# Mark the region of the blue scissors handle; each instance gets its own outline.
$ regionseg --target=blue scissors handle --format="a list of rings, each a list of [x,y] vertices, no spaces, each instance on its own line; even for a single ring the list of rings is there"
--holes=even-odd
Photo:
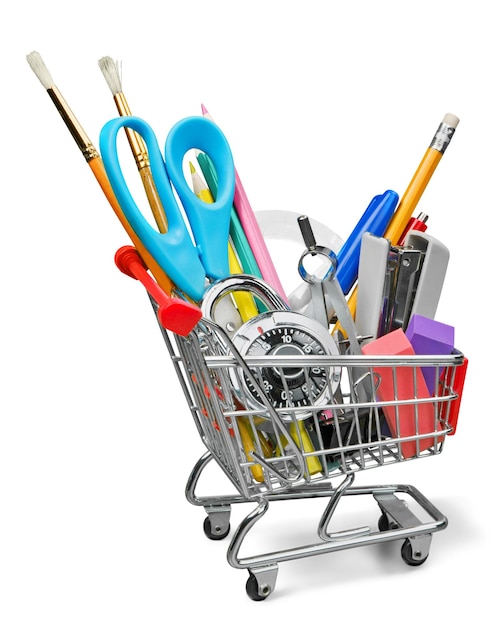
[[[211,120],[197,116],[186,118],[180,121],[171,129],[166,140],[164,161],[153,129],[142,119],[131,115],[110,120],[103,126],[100,136],[100,149],[104,165],[113,190],[127,220],[146,248],[159,265],[180,289],[195,301],[201,300],[205,289],[206,277],[218,279],[229,275],[228,244],[230,217],[234,195],[235,173],[231,151],[225,136]],[[117,149],[117,135],[122,127],[129,127],[142,137],[147,147],[153,179],[168,222],[168,232],[160,233],[152,227],[136,204],[128,188],[121,169]],[[183,158],[192,147],[208,154],[215,166],[219,182],[219,191],[214,203],[209,204],[197,197],[187,183],[183,170]],[[192,231],[193,241],[174,194],[174,188],[185,211]]]
[[[229,275],[228,244],[231,211],[234,198],[235,182],[235,172],[232,154],[227,140],[217,125],[206,118],[194,116],[182,120],[174,125],[168,134],[165,145],[165,157],[166,169],[186,211],[199,252],[208,277],[216,279],[224,278]],[[197,197],[187,183],[182,167],[184,155],[194,147],[208,154],[215,166],[218,183],[218,189],[213,203],[209,204]]]

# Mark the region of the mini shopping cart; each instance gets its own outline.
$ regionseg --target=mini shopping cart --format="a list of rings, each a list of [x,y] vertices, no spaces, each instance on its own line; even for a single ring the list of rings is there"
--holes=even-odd
[[[254,320],[248,349],[243,349],[243,337],[237,332],[233,338],[217,323],[204,315],[192,331],[184,336],[168,331],[160,320],[159,303],[149,295],[179,381],[206,452],[194,466],[185,488],[189,503],[205,508],[204,533],[214,541],[229,536],[231,507],[242,502],[256,505],[233,532],[227,551],[229,565],[249,572],[245,590],[252,600],[265,600],[275,589],[279,563],[365,545],[402,540],[401,556],[408,565],[420,566],[428,557],[432,534],[447,527],[447,518],[413,486],[397,484],[361,487],[352,486],[357,472],[395,463],[441,454],[448,435],[453,433],[459,407],[459,373],[466,361],[460,351],[447,356],[380,357],[345,354],[345,342],[341,339],[336,351],[324,348],[325,339],[313,325],[287,311],[268,311]],[[329,498],[317,528],[319,542],[252,556],[240,556],[243,541],[254,525],[265,515],[271,502],[319,497]],[[371,495],[377,503],[376,528],[369,526],[333,531],[330,523],[342,496]],[[216,462],[235,488],[231,495],[198,496],[195,489],[203,472],[210,462]],[[421,394],[418,382],[425,367],[435,374],[435,389],[431,395]],[[233,277],[233,285],[244,285],[246,277]],[[427,519],[421,521],[412,508],[419,508]],[[403,390],[398,383],[408,381]]]

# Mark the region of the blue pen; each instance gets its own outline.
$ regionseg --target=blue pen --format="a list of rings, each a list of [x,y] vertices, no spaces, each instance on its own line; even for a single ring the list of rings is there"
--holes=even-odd
[[[348,294],[357,279],[360,251],[363,234],[367,232],[379,237],[383,236],[398,203],[399,196],[395,191],[387,190],[382,194],[374,197],[350,235],[337,254],[338,264],[337,262],[336,276],[345,295]]]

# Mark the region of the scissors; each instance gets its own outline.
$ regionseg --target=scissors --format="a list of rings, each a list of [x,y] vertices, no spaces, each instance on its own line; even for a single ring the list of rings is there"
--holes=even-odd
[[[102,128],[99,141],[102,158],[109,181],[127,220],[149,253],[180,290],[197,303],[202,299],[206,286],[206,280],[226,278],[229,274],[228,243],[231,211],[234,197],[235,173],[232,154],[227,140],[216,124],[207,118],[196,116],[184,118],[174,125],[167,135],[163,157],[154,132],[147,122],[140,118],[132,116],[123,116],[109,121]],[[127,185],[119,163],[117,148],[117,136],[122,127],[129,127],[142,137],[147,147],[153,179],[167,218],[168,228],[167,233],[161,233],[152,227],[138,207]],[[207,203],[197,197],[186,181],[182,166],[185,154],[194,147],[207,154],[214,164],[218,180],[218,194],[213,203]],[[175,194],[176,193],[187,217],[185,221]]]

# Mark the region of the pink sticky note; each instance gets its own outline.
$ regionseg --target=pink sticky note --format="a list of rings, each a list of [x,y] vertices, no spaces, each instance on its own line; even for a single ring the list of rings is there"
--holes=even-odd
[[[378,378],[377,396],[381,402],[400,400],[410,400],[416,398],[427,398],[431,397],[420,367],[406,366],[393,367],[384,364],[373,367],[374,372]],[[390,430],[393,437],[408,437],[435,432],[435,410],[433,402],[422,404],[406,404],[394,406],[384,406],[383,411]],[[414,355],[414,350],[403,330],[399,328],[363,346],[362,351],[364,355],[388,356],[395,355]],[[401,448],[404,458],[411,458],[417,455],[416,441],[412,440],[401,443]],[[436,440],[432,437],[417,440],[419,452],[433,446]],[[438,443],[442,439],[437,438]]]

